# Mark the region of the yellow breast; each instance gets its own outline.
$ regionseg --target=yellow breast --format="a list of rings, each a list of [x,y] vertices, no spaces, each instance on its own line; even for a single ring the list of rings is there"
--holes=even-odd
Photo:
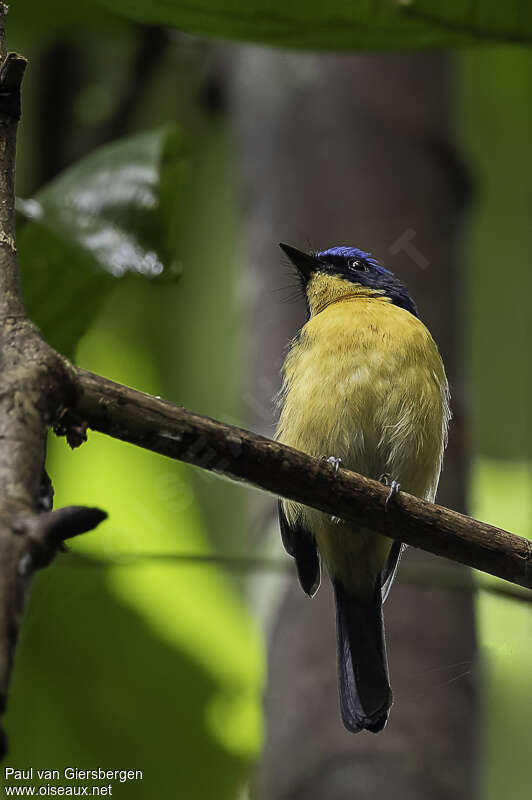
[[[343,466],[377,479],[384,473],[399,481],[404,490],[422,497],[433,498],[436,491],[449,415],[447,382],[439,353],[430,333],[419,319],[382,299],[357,297],[332,303],[310,319],[292,345],[283,368],[284,385],[281,397],[282,408],[277,433],[279,440],[313,455],[341,457]]]

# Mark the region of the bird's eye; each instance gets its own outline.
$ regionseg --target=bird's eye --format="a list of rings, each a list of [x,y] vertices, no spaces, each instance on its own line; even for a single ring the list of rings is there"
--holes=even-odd
[[[350,268],[360,271],[368,271],[368,267],[365,262],[359,259],[354,258],[350,259],[348,263]]]

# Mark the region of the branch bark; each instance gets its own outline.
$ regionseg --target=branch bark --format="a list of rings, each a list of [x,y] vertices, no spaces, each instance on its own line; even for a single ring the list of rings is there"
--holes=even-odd
[[[416,547],[478,569],[526,588],[532,588],[532,543],[521,537],[454,511],[424,501],[402,492],[385,508],[388,489],[379,483],[344,469],[337,471],[325,462],[256,434],[194,413],[168,402],[120,385],[82,369],[76,368],[77,397],[74,409],[64,415],[57,432],[67,434],[70,429],[83,430],[85,426],[155,452],[252,485],[271,493],[306,504],[332,515],[341,517]]]

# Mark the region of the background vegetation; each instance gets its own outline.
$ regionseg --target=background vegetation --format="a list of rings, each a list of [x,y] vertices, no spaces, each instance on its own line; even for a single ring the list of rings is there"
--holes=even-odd
[[[389,50],[434,45],[457,48],[454,55],[454,128],[477,188],[466,240],[464,309],[472,451],[471,506],[476,516],[524,535],[531,536],[530,324],[532,172],[528,154],[532,128],[532,56],[527,45],[532,33],[532,10],[521,4],[475,3],[475,14],[457,3],[380,4],[377,12],[363,4],[294,2],[287,8],[256,0],[243,6],[217,0],[196,7],[140,0],[46,4],[17,0],[8,17],[8,45],[29,57],[18,151],[19,245],[25,300],[49,342],[91,370],[215,417],[246,426],[253,411],[247,392],[245,349],[253,325],[240,243],[243,219],[238,173],[241,156],[223,91],[223,61],[238,45],[197,38],[202,35],[312,48]],[[48,464],[58,503],[93,503],[108,510],[110,519],[37,577],[17,658],[7,723],[11,740],[10,765],[24,767],[94,766],[143,769],[145,781],[124,788],[123,797],[237,798],[262,752],[265,660],[261,612],[277,571],[226,570],[215,557],[246,558],[270,549],[250,531],[242,489],[93,433],[88,445],[72,454],[52,437]],[[532,702],[528,666],[532,652],[529,605],[480,592],[476,601],[481,670],[480,770],[482,800],[527,797]]]

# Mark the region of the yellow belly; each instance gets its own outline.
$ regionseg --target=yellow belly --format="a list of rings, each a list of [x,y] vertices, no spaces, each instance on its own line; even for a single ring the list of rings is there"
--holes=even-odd
[[[447,382],[438,350],[426,327],[413,315],[382,300],[369,298],[333,303],[308,321],[290,350],[283,368],[282,408],[276,436],[280,441],[315,456],[334,456],[342,459],[342,466],[376,479],[385,474],[398,481],[404,491],[433,501],[437,488],[449,415]],[[376,575],[385,563],[391,542],[370,532],[353,532],[346,523],[336,523],[325,515],[295,503],[285,502],[285,512],[290,522],[300,521],[313,533],[326,563],[333,574],[367,572]]]

